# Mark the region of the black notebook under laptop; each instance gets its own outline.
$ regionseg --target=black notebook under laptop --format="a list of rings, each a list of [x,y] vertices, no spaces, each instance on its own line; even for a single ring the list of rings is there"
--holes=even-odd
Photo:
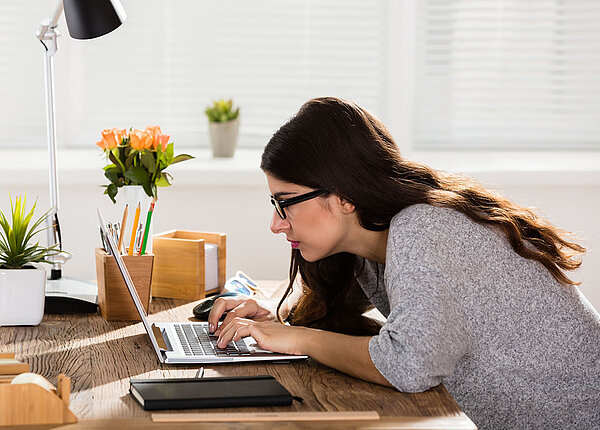
[[[254,406],[290,405],[292,401],[292,395],[272,376],[266,375],[262,376],[197,378],[130,380],[130,393],[140,404],[146,410],[206,408]]]

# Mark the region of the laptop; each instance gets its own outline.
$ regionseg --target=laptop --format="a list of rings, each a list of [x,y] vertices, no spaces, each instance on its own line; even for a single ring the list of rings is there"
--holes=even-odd
[[[285,361],[307,359],[307,355],[292,355],[277,353],[265,350],[259,348],[256,341],[250,337],[243,338],[236,342],[231,342],[224,348],[217,348],[216,343],[218,337],[209,334],[207,322],[164,322],[150,324],[127,268],[118,250],[113,236],[109,234],[104,218],[99,207],[97,211],[102,232],[109,252],[114,257],[121,275],[129,292],[160,363],[171,364],[213,364],[239,362],[274,361]]]

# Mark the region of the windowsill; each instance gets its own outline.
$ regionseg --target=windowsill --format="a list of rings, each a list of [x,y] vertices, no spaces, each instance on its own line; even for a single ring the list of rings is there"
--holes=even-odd
[[[519,152],[481,151],[415,151],[407,157],[438,169],[465,174],[487,184],[551,186],[600,186],[600,152],[586,151]],[[265,179],[259,167],[261,149],[238,149],[234,158],[213,158],[209,149],[188,151],[197,158],[172,166],[167,169],[173,175],[175,185],[213,185],[258,186],[265,185]],[[48,154],[46,150],[0,150],[0,156],[3,160],[3,167],[0,171],[0,183],[4,185],[39,185],[48,183]],[[106,163],[101,153],[94,149],[61,149],[57,152],[59,181],[63,187],[68,184],[89,185],[105,184],[102,168]]]
[[[173,175],[175,184],[182,185],[225,185],[248,186],[266,185],[266,181],[259,167],[261,151],[254,149],[238,149],[233,158],[213,158],[210,150],[206,149],[201,150],[195,149],[191,151],[187,149],[175,152],[189,153],[196,158],[170,166],[165,170]],[[103,154],[96,148],[91,149],[58,149],[57,154],[57,173],[61,187],[69,184],[88,185],[98,185],[106,183],[103,168],[107,163]],[[0,158],[11,161],[3,163],[3,167],[0,171],[0,184],[27,184],[36,185],[48,183],[49,168],[48,151],[39,149],[17,151],[13,150],[0,150]]]
[[[413,151],[408,158],[436,168],[442,170],[471,176],[484,183],[489,184],[500,183],[504,185],[571,186],[600,186],[600,151]]]

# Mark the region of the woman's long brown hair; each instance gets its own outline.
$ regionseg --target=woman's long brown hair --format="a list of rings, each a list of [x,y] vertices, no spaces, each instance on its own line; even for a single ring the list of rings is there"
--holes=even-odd
[[[312,188],[324,188],[350,202],[355,206],[360,225],[365,229],[379,231],[388,229],[393,216],[410,205],[421,203],[452,208],[463,213],[476,222],[497,227],[503,232],[516,253],[522,257],[542,263],[558,282],[566,286],[578,285],[563,273],[578,268],[582,262],[573,257],[586,251],[584,247],[563,238],[566,233],[537,216],[531,209],[521,207],[465,177],[440,171],[403,158],[389,132],[379,120],[355,104],[338,98],[318,98],[305,103],[296,115],[277,131],[266,146],[262,156],[261,169],[278,179]],[[287,318],[289,323],[355,334],[372,334],[377,329],[361,316],[369,304],[355,278],[357,270],[355,256],[347,253],[336,254],[315,262],[305,261],[298,250],[292,250],[288,288],[278,307],[278,313],[283,302],[291,291],[296,275],[300,273],[304,294]]]

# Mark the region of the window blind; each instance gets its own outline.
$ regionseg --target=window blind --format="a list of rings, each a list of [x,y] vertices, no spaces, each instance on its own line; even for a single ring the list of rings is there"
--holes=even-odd
[[[53,8],[43,1],[37,0],[22,2],[15,0],[3,0],[0,5],[0,147],[37,146],[45,145],[46,131],[43,47],[34,35],[43,17],[31,18],[32,3],[41,10],[42,6]],[[49,16],[53,11],[48,11]]]
[[[100,131],[105,128],[140,128],[157,123],[180,146],[207,147],[208,143],[207,120],[203,111],[213,99],[232,98],[241,108],[240,147],[262,147],[277,128],[298,110],[301,104],[313,97],[333,95],[354,100],[385,120],[387,103],[388,21],[389,0],[302,0],[291,2],[272,0],[205,2],[186,0],[122,0],[128,19],[114,32],[95,40],[79,41],[69,38],[64,18],[59,22],[61,48],[55,57],[56,100],[58,141],[61,145],[89,147],[99,139]],[[19,20],[7,19],[7,25],[26,29],[17,36],[10,35],[13,44],[1,43],[0,50],[10,49],[10,55],[19,60],[31,57],[30,73],[25,77],[15,68],[11,78],[23,83],[26,100],[1,75],[3,96],[22,107],[5,126],[9,131],[0,141],[0,146],[9,144],[9,138],[26,130],[30,142],[45,144],[45,120],[42,53],[34,34],[41,17],[52,12],[53,6],[46,1],[3,0],[0,10],[3,18],[18,11]],[[10,33],[2,28],[1,38]]]
[[[537,0],[533,1],[511,0],[425,0],[417,2],[415,113],[414,135],[416,148],[457,148],[600,149],[600,3],[596,1],[572,0]]]

